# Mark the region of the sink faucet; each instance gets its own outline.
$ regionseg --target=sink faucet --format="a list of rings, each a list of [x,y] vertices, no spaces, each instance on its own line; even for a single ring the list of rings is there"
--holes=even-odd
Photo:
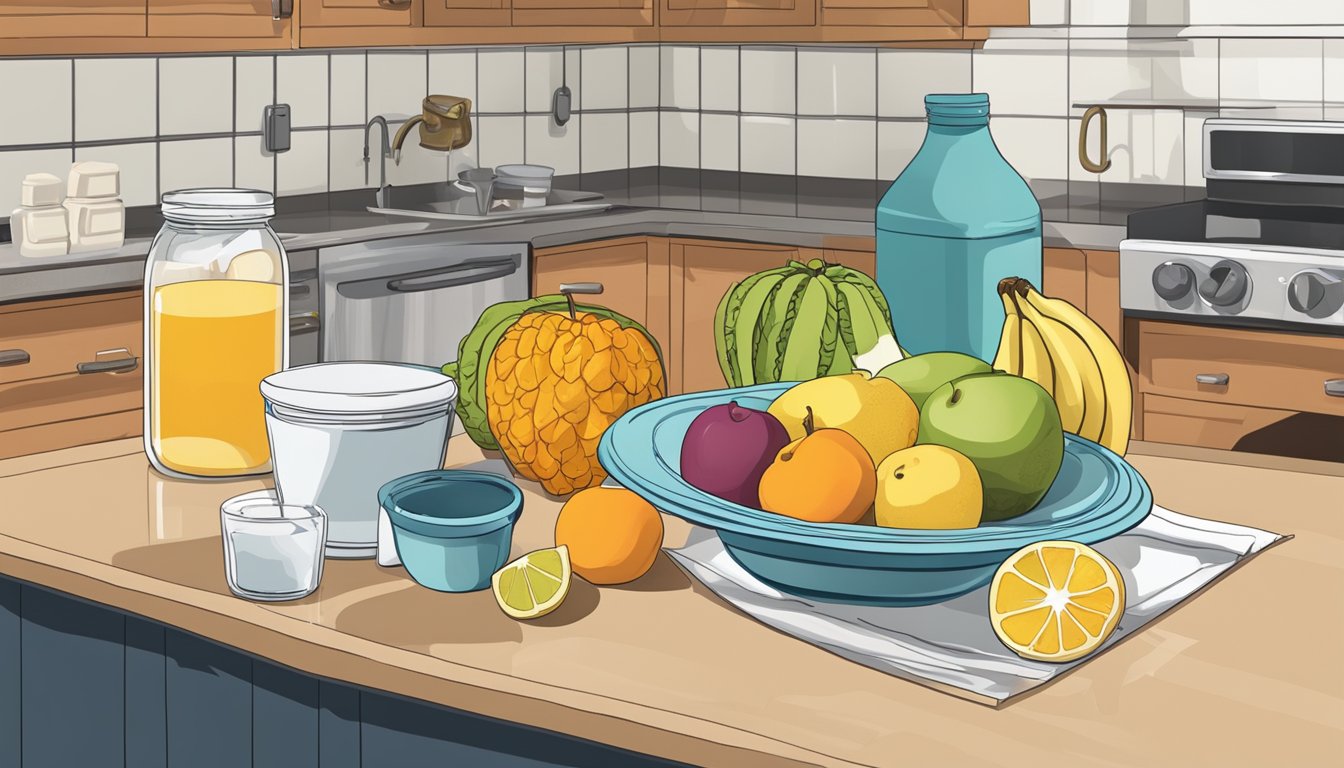
[[[380,167],[379,186],[376,196],[376,204],[381,208],[387,206],[388,188],[386,170],[386,159],[392,155],[389,139],[389,130],[385,117],[376,114],[365,126],[364,135],[363,160],[367,168],[370,161],[370,146],[369,141],[371,129],[376,124],[381,126],[382,144],[380,154]]]

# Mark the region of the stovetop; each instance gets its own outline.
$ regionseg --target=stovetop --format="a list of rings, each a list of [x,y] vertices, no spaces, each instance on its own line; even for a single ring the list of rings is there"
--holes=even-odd
[[[1131,213],[1128,220],[1127,237],[1131,239],[1193,243],[1222,244],[1337,251],[1344,257],[1344,208],[1263,204],[1205,199]]]

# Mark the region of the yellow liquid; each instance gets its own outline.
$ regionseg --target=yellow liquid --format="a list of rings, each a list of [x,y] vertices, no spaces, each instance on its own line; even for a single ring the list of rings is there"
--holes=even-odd
[[[202,280],[165,285],[154,290],[151,314],[152,378],[150,383],[152,443],[164,468],[197,476],[222,476],[268,471],[270,457],[259,381],[282,368],[281,285],[237,280]]]

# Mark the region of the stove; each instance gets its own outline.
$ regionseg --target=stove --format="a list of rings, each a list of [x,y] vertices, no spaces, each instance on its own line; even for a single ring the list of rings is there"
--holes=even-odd
[[[1275,328],[1344,336],[1344,122],[1306,122],[1212,119],[1205,122],[1202,136],[1207,199],[1134,212],[1128,219],[1127,238],[1121,243],[1120,302],[1126,315],[1235,326]]]

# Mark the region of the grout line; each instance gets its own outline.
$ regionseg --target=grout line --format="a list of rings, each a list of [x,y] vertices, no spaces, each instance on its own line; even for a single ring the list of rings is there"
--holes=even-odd
[[[280,67],[280,59],[278,56],[272,59],[272,85],[271,104],[275,104],[278,99],[278,71]],[[280,193],[278,181],[278,169],[280,162],[279,158],[282,153],[273,153],[272,174],[272,194],[278,197]],[[265,141],[263,137],[263,151],[265,151]]]

